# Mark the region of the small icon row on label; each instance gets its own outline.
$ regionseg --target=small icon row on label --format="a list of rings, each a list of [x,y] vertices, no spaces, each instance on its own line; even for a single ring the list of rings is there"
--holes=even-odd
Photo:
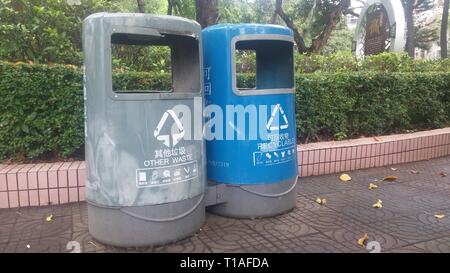
[[[174,177],[179,177],[182,175],[196,174],[197,170],[196,166],[184,166],[186,167],[179,168],[172,170],[167,169],[163,170],[154,170],[151,172],[150,181],[154,181],[159,179],[162,178],[162,179]],[[138,178],[139,182],[146,182],[148,181],[147,172],[145,171],[141,171],[138,173],[139,177]]]
[[[293,154],[295,154],[295,149],[290,149],[286,150],[277,151],[269,152],[264,152],[263,155],[266,159],[280,159],[284,158],[289,157]]]

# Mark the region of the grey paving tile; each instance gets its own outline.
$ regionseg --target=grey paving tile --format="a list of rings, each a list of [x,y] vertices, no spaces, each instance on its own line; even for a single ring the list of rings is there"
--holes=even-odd
[[[296,219],[291,213],[284,215],[272,218],[259,219],[255,220],[249,220],[245,222],[251,229],[262,236],[269,241],[272,242],[280,240],[297,238],[303,236],[311,234],[318,233],[318,231],[310,226]]]
[[[345,246],[322,234],[312,234],[312,235],[295,239],[287,239],[274,242],[275,247],[277,248],[276,252],[289,253],[341,253],[348,252],[352,251]]]
[[[0,209],[0,252],[72,252],[74,248],[68,248],[69,241],[79,246],[80,252],[174,252],[192,253],[219,252],[366,252],[373,251],[358,245],[357,240],[367,233],[369,237],[368,242],[379,242],[381,252],[406,253],[429,252],[450,252],[450,177],[441,177],[438,172],[443,171],[450,173],[450,156],[426,161],[397,165],[395,171],[388,167],[348,172],[354,178],[350,182],[344,183],[339,180],[339,174],[302,178],[297,193],[297,203],[295,209],[287,214],[271,218],[247,220],[226,218],[207,213],[205,224],[195,235],[177,242],[161,246],[141,248],[120,248],[102,244],[91,237],[88,231],[88,223],[86,203],[79,203],[38,207],[7,209]],[[386,175],[396,175],[398,179],[392,182],[379,181]],[[368,184],[377,180],[378,189],[372,191],[368,189]],[[380,198],[383,202],[382,210],[371,207]],[[324,205],[315,203],[317,197],[326,198],[328,202]],[[44,219],[50,214],[54,214],[54,221],[48,222]],[[433,214],[445,214],[444,219],[437,219]],[[414,174],[410,171],[415,169],[420,173]]]
[[[397,248],[390,250],[384,252],[388,253],[426,253],[428,252],[424,250],[415,246],[416,245],[408,245],[406,246],[405,246]]]
[[[409,243],[402,240],[389,233],[383,232],[375,228],[375,226],[366,224],[357,224],[341,229],[325,232],[324,234],[329,237],[334,241],[338,242],[343,245],[347,247],[351,252],[366,253],[370,252],[372,249],[368,249],[367,244],[370,242],[374,242],[378,243],[380,252],[385,252],[388,250],[396,248],[407,245]],[[366,246],[360,246],[357,241],[365,235],[366,233],[369,238],[366,242]]]
[[[225,252],[236,251],[240,249],[246,249],[253,248],[257,246],[273,247],[273,244],[267,239],[257,232],[256,232],[243,222],[239,221],[234,223],[233,225],[221,226],[210,225],[207,223],[204,227],[201,232],[198,233],[198,239],[206,245],[207,245],[211,252]]]
[[[443,237],[445,238],[441,238],[429,241],[418,243],[413,246],[417,247],[419,249],[421,249],[425,252],[438,253],[450,253],[450,237]]]
[[[406,241],[410,243],[415,243],[423,241],[431,240],[447,236],[450,236],[450,225],[443,223],[425,223],[422,217],[418,216],[408,216],[410,217],[405,217],[393,219],[388,221],[378,222],[376,225],[376,229],[390,234],[395,237],[401,240]]]

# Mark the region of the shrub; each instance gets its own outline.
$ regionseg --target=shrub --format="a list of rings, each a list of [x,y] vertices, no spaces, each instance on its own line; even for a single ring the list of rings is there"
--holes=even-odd
[[[367,56],[361,60],[357,60],[350,52],[342,52],[332,55],[303,55],[297,54],[296,59],[296,73],[303,73],[326,72],[366,72],[370,71],[379,72],[450,72],[450,59],[438,60],[414,60],[404,53],[394,53],[386,52],[376,55]]]
[[[69,158],[75,156],[79,157],[83,155],[84,134],[83,77],[81,68],[69,65],[60,65],[50,66],[44,65],[0,62],[0,159],[10,158],[14,160],[52,158]],[[169,90],[170,84],[170,74],[152,74],[136,72],[113,73],[113,88],[128,90],[140,88]]]
[[[302,142],[329,139],[341,139],[354,137],[405,132],[410,130],[438,128],[450,125],[450,73],[436,72],[419,73],[415,72],[351,72],[298,74],[296,78],[297,122],[298,137]],[[0,61],[0,160],[9,159],[15,160],[58,159],[65,159],[73,157],[82,157],[84,138],[82,70],[74,66],[54,65],[56,66],[5,63]],[[170,84],[170,76],[166,74],[127,72],[113,74],[113,83],[116,88],[129,90],[142,88],[167,89]],[[252,82],[254,75],[241,74],[238,79],[242,86]],[[448,67],[448,62],[443,62],[439,66]]]
[[[297,125],[299,138],[305,141],[318,140],[343,135],[352,138],[364,135],[376,135],[398,133],[419,129],[430,129],[444,127],[450,125],[450,73],[440,73],[436,72],[424,73],[409,73],[405,72],[389,73],[369,72],[337,73],[304,74],[297,77]]]
[[[45,156],[54,156],[67,158],[75,153],[83,145],[83,90],[82,86],[83,78],[80,69],[62,66],[54,66],[0,63],[0,158],[8,158],[19,159],[24,158],[33,159]]]
[[[347,52],[341,52],[336,54],[330,55],[309,55],[297,54],[295,58],[296,62],[296,72],[299,73],[328,72],[335,72],[354,71],[358,71],[360,65],[356,59],[351,53]]]

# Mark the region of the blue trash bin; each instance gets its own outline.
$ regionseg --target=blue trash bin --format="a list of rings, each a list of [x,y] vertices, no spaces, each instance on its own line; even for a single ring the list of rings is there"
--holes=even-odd
[[[205,102],[207,106],[205,114],[205,132],[207,156],[207,176],[209,183],[226,184],[226,202],[208,208],[212,212],[221,215],[242,218],[267,217],[287,212],[295,207],[295,202],[297,179],[297,163],[295,110],[294,43],[292,30],[281,26],[257,24],[223,24],[205,28],[202,32],[203,43]],[[239,65],[240,58],[255,58],[254,71],[257,75],[243,76],[239,73],[244,68]]]

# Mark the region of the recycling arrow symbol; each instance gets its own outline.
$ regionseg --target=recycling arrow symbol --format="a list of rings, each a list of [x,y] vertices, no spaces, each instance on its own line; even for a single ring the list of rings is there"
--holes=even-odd
[[[267,124],[267,129],[270,131],[277,131],[285,129],[289,128],[288,127],[288,120],[286,115],[283,109],[280,104],[277,104],[274,108],[272,112],[271,116]],[[285,124],[280,126],[280,125],[273,126],[272,124],[277,113],[278,111],[282,116]]]
[[[181,122],[173,110],[170,109],[165,112],[162,117],[158,124],[156,129],[154,131],[154,135],[158,141],[163,141],[164,146],[171,147],[170,142],[171,138],[172,140],[172,146],[176,146],[179,142],[184,136],[185,135],[185,131]],[[178,129],[179,132],[171,135],[160,135],[161,130],[163,127],[169,116],[172,117],[173,120]]]

